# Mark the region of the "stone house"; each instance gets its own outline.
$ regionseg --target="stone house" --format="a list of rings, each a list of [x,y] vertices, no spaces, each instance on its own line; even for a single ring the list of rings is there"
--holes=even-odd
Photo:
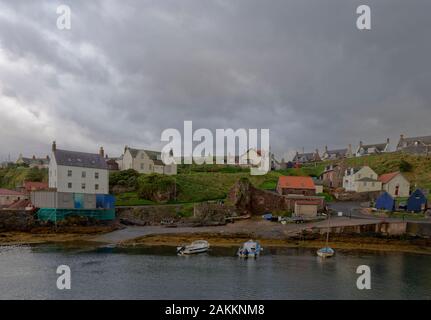
[[[140,173],[148,174],[152,173],[156,173],[169,175],[173,175],[177,174],[177,164],[165,165],[162,160],[161,152],[141,149],[136,149],[126,146],[123,154],[119,163],[120,170],[134,169]]]
[[[389,194],[393,197],[408,197],[410,194],[410,184],[408,180],[399,172],[391,172],[393,173],[382,174],[378,179],[382,184],[382,190],[386,191]]]
[[[345,167],[341,165],[332,164],[327,166],[326,165],[324,172],[321,174],[320,179],[322,182],[324,186],[331,188],[339,188],[343,186],[343,179],[345,171]]]
[[[353,155],[352,148],[350,144],[349,143],[349,147],[344,149],[339,149],[329,150],[327,146],[325,146],[324,151],[322,154],[321,159],[324,160],[339,160],[347,158],[351,158]]]
[[[320,162],[321,160],[318,149],[316,149],[315,152],[307,153],[303,153],[305,152],[299,153],[297,151],[292,161],[297,164],[302,164],[311,163]]]
[[[427,136],[411,137],[407,138],[401,133],[399,141],[396,148],[396,151],[399,151],[412,154],[423,155],[431,155],[431,136]]]
[[[381,154],[379,153],[389,152],[389,141],[390,143],[389,137],[385,143],[371,144],[364,144],[361,140],[356,150],[355,155],[356,156],[358,157],[363,156],[375,154]]]
[[[378,176],[369,166],[364,166],[359,168],[350,168],[346,169],[343,179],[343,187],[346,191],[361,192],[367,192],[380,191],[382,188],[382,182],[378,180]]]

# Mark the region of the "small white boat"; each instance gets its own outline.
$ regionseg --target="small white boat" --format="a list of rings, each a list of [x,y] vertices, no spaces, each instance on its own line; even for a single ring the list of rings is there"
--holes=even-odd
[[[239,249],[237,255],[242,258],[254,258],[260,255],[260,253],[263,249],[257,241],[250,240],[246,242]]]
[[[323,258],[332,257],[335,253],[335,252],[332,248],[328,247],[325,247],[318,250],[317,249],[317,254],[318,256]]]
[[[189,245],[186,245],[177,247],[177,254],[182,255],[194,254],[207,252],[210,246],[208,242],[205,240],[198,240],[193,242]]]

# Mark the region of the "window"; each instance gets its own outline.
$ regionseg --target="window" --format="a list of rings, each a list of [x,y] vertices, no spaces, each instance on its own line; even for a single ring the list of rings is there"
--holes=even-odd
[[[97,184],[95,184],[95,190],[99,190],[99,185]]]
[[[71,189],[72,187],[72,183],[70,181],[68,184],[68,188]]]
[[[68,177],[72,177],[72,170],[68,170]]]
[[[142,171],[143,169],[144,171],[144,164],[142,162],[140,166]]]
[[[86,184],[84,183],[82,183],[81,188],[83,190],[85,190],[86,186]]]
[[[82,171],[82,178],[86,178],[86,172],[84,171]]]
[[[95,179],[99,179],[99,173],[97,172],[95,172]]]

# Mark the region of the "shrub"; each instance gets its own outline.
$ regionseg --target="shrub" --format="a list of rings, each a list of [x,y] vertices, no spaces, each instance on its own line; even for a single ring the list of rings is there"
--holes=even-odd
[[[410,163],[403,159],[401,160],[400,161],[399,166],[399,170],[402,172],[408,172],[412,171],[413,167]]]
[[[168,201],[174,199],[179,190],[179,188],[174,177],[165,175],[155,174],[151,174],[149,175],[141,175],[138,179],[138,194],[140,198],[147,199],[158,202],[163,201]]]

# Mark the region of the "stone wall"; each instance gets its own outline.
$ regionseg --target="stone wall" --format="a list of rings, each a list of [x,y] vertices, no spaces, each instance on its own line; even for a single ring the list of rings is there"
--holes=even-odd
[[[335,198],[339,201],[353,201],[357,202],[362,201],[369,201],[377,199],[377,198],[381,193],[381,191],[365,192],[357,193],[359,192],[342,191],[340,192],[334,192],[333,194]]]
[[[330,233],[343,234],[362,234],[366,233],[375,234],[380,234],[392,236],[398,236],[406,234],[407,228],[407,222],[381,222],[381,223],[357,225],[343,226],[330,227]],[[315,228],[314,232],[322,233],[322,234],[327,232],[327,228],[323,227],[321,228]]]
[[[163,220],[174,220],[174,221],[179,219],[177,213],[181,211],[183,205],[177,204],[179,205],[156,205],[144,206],[132,208],[117,208],[116,211],[117,218],[122,222],[126,224],[141,225],[158,225]]]
[[[35,225],[35,221],[33,213],[23,210],[0,210],[0,231],[4,232],[5,231],[30,231]]]

